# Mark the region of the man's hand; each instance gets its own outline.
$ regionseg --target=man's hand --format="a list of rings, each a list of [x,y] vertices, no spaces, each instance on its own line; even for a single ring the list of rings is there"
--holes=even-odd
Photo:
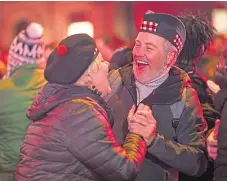
[[[208,155],[211,159],[216,160],[217,156],[218,143],[217,142],[218,131],[220,123],[220,121],[218,118],[215,122],[215,127],[213,131],[212,131],[208,137],[206,143],[207,141],[207,145]]]
[[[156,128],[157,124],[156,121],[153,116],[152,113],[151,109],[147,106],[143,104],[140,104],[135,113],[136,108],[137,107],[133,106],[128,115],[128,127],[130,131],[130,132],[135,133],[141,135],[144,139],[147,145],[150,145],[154,139],[156,135]]]

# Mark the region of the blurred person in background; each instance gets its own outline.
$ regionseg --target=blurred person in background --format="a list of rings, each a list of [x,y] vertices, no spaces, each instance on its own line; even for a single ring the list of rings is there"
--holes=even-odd
[[[94,41],[96,41],[96,45],[103,57],[105,61],[111,62],[110,61],[110,60],[114,52],[114,51],[107,43],[106,45],[106,41],[104,39],[100,38],[99,38]]]
[[[226,48],[220,59],[217,66],[217,74],[214,79],[214,82],[210,80],[208,80],[208,86],[210,90],[214,93],[214,100],[215,108],[221,113],[221,117],[220,120],[217,120],[215,126],[214,131],[210,134],[208,139],[207,141],[208,153],[209,157],[215,161],[214,181],[226,181],[227,179],[227,50]]]
[[[132,48],[130,48],[124,47],[126,48],[121,48],[115,51],[113,55],[110,60],[110,71],[116,69],[117,69],[126,65],[132,63],[133,59],[132,50]]]
[[[48,82],[41,90],[27,110],[27,116],[32,121],[27,130],[26,135],[21,145],[21,160],[17,167],[15,174],[15,181],[47,181],[51,180],[56,181],[70,181],[74,180],[83,181],[128,181],[135,177],[139,171],[146,154],[147,146],[153,142],[154,138],[151,134],[156,132],[156,123],[152,116],[152,113],[149,107],[141,104],[139,109],[135,112],[135,106],[128,112],[128,121],[132,131],[128,134],[122,147],[115,139],[111,128],[114,122],[111,111],[102,97],[112,92],[108,81],[109,63],[103,60],[102,56],[97,49],[94,41],[88,34],[77,34],[68,37],[61,41],[58,47],[52,52],[47,61],[47,65],[44,73],[45,77]],[[130,123],[135,120],[139,122],[146,122],[147,126],[143,127],[136,123]],[[142,119],[140,112],[145,115]]]
[[[30,122],[25,113],[28,107],[32,102],[38,91],[46,82],[43,75],[45,61],[44,56],[45,46],[42,37],[43,37],[44,29],[40,24],[32,23],[27,26],[27,28],[19,33],[14,39],[10,46],[8,57],[6,74],[0,82],[0,130],[0,181],[7,181],[12,180],[13,175],[16,165],[19,161],[20,144],[24,137],[26,129]]]
[[[110,63],[110,71],[114,69],[117,69],[126,65],[132,62],[132,51],[133,45],[130,43],[123,45],[120,47],[116,48],[116,50],[113,49],[114,46],[110,46],[110,44],[104,43],[106,42],[102,39],[100,38],[96,40],[97,47],[99,48],[101,53],[103,54],[103,58]],[[112,42],[111,45],[114,44],[114,42]]]
[[[196,62],[201,61],[201,58],[206,52],[209,48],[215,37],[215,29],[211,23],[207,20],[205,16],[202,16],[198,11],[195,15],[189,12],[184,12],[181,16],[177,17],[184,23],[186,29],[187,37],[183,49],[181,53],[178,57],[176,65],[187,72],[192,81],[194,87],[198,94],[199,99],[201,103],[203,111],[203,115],[208,124],[208,129],[211,130],[214,126],[216,120],[220,118],[220,114],[215,110],[213,101],[211,93],[208,89],[206,82],[206,78],[203,74],[199,72],[196,66]],[[208,181],[213,181],[213,163],[209,162],[208,166],[208,170],[199,178],[190,178],[185,175],[181,174],[180,176],[180,180],[185,181],[189,180]],[[208,134],[209,136],[209,131]]]
[[[132,50],[134,43],[135,42],[123,43],[124,42],[118,43],[119,46],[116,49],[115,51],[113,47],[117,47],[115,46],[110,46],[110,44],[107,44],[104,39],[100,38],[96,40],[96,42],[97,46],[102,54],[104,59],[110,63],[110,71],[121,67],[132,62]],[[115,42],[116,43],[112,42],[111,45],[114,44],[118,44]],[[117,37],[113,39],[116,41]]]
[[[182,51],[177,60],[176,65],[182,69],[187,72],[192,81],[193,85],[196,90],[203,109],[204,117],[208,124],[208,129],[214,128],[215,120],[219,118],[219,115],[217,111],[215,111],[211,93],[207,91],[206,77],[201,73],[199,72],[197,66],[196,68],[196,63],[201,60],[202,56],[206,53],[215,37],[215,29],[211,23],[203,16],[198,12],[195,14],[188,12],[184,12],[179,18],[184,24],[186,29],[187,35],[186,41],[182,50]]]

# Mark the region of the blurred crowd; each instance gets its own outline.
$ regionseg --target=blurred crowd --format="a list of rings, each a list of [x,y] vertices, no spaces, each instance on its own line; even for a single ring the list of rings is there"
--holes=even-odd
[[[45,130],[43,125],[35,121],[49,119],[56,124],[58,124],[57,118],[51,118],[68,109],[72,105],[65,105],[58,107],[50,103],[58,102],[61,96],[48,99],[56,92],[72,88],[67,86],[72,84],[82,76],[89,73],[80,71],[88,69],[85,64],[89,64],[88,56],[96,60],[100,53],[103,59],[108,62],[111,73],[119,69],[121,75],[128,71],[130,66],[135,66],[135,60],[142,67],[148,63],[138,59],[143,56],[139,49],[136,53],[141,36],[129,43],[120,40],[120,38],[114,37],[110,40],[99,38],[93,40],[83,36],[70,40],[66,38],[60,43],[55,40],[48,44],[42,39],[45,34],[45,27],[33,21],[13,39],[10,47],[0,47],[0,96],[1,100],[0,109],[0,181],[13,180],[12,173],[17,168],[15,180],[33,180],[25,168],[30,168],[26,163],[30,163],[34,172],[36,166],[40,166],[38,160],[33,166],[29,156],[34,156],[36,160],[49,159],[44,157],[48,155],[51,161],[55,155],[48,154],[49,149],[56,149],[45,144],[46,151],[37,153],[44,153],[45,156],[32,154],[29,150],[31,145],[31,134],[38,134],[47,136],[46,143],[52,144],[49,132]],[[227,119],[225,113],[226,106],[227,70],[227,36],[218,34],[213,26],[207,19],[203,19],[200,15],[181,14],[173,20],[181,21],[183,25],[177,24],[175,29],[185,27],[185,33],[179,34],[185,45],[181,47],[177,44],[177,54],[171,55],[176,58],[176,62],[166,63],[169,68],[163,72],[155,85],[147,83],[135,82],[135,86],[142,91],[135,96],[142,100],[138,101],[149,104],[150,100],[145,98],[152,93],[147,89],[158,90],[164,94],[158,98],[162,98],[170,92],[171,88],[160,91],[159,86],[164,89],[162,84],[168,87],[164,82],[168,80],[168,74],[179,75],[180,79],[169,81],[176,86],[172,90],[178,89],[181,81],[182,86],[193,88],[194,92],[189,89],[189,93],[185,96],[187,100],[182,111],[188,110],[177,118],[173,112],[173,121],[171,125],[176,131],[176,136],[172,136],[175,132],[168,133],[172,142],[162,146],[170,155],[172,160],[154,151],[155,158],[147,154],[144,167],[157,169],[157,174],[162,175],[162,170],[169,170],[165,177],[166,181],[172,181],[177,178],[175,170],[179,171],[179,181],[222,181],[227,180],[227,155],[225,155],[227,151],[226,143],[223,143],[223,137],[219,137],[227,131],[223,120]],[[167,139],[158,134],[147,140],[144,133],[140,133],[137,129],[137,135],[144,136],[145,142],[141,144],[142,151],[131,151],[141,143],[141,139],[132,134],[125,138],[129,142],[133,140],[135,147],[127,150],[127,143],[123,146],[122,157],[127,160],[129,165],[119,161],[123,168],[130,168],[126,175],[134,172],[138,168],[132,166],[135,162],[139,162],[137,167],[144,158],[146,143],[148,151],[159,139]],[[120,100],[124,100],[134,93],[128,88],[107,100],[108,106],[95,96],[91,98],[98,99],[97,101],[106,112],[111,111],[106,107],[110,106],[117,118],[118,112],[124,111],[124,107],[119,111],[121,105]],[[178,110],[182,103],[172,104],[174,100],[169,100],[167,96],[162,110]],[[67,47],[76,47],[74,57],[80,56],[81,62],[75,65],[67,59],[74,59],[66,54],[70,51]],[[195,163],[194,170],[186,166],[178,166],[182,158],[193,159],[186,161]],[[150,171],[143,169],[136,180],[147,181],[144,175],[152,177]],[[84,164],[86,179],[80,180],[93,180],[93,175],[88,171],[90,166]],[[182,118],[191,120],[195,117],[200,117],[194,123],[178,123]],[[68,63],[67,70],[63,68],[63,63],[59,63],[60,57],[65,57],[64,61]],[[101,80],[101,73],[98,81],[94,81],[97,89],[100,85],[100,81],[105,84],[105,77]],[[65,136],[61,131],[62,127],[50,127],[55,131]],[[157,34],[168,40],[169,36],[164,31]],[[151,98],[156,104],[150,106],[152,109],[161,104],[158,100]],[[161,119],[165,120],[162,114],[156,110],[155,115]],[[38,138],[34,138],[37,142],[37,149],[43,149]],[[156,130],[155,120],[150,127],[143,128]],[[33,173],[35,180],[46,180],[37,175]],[[193,132],[182,133],[192,125]],[[153,12],[148,12],[144,17],[155,16]],[[128,75],[122,78],[136,79],[136,72],[132,78]],[[150,111],[145,105],[142,109],[138,104],[138,109]],[[114,170],[113,178],[118,178],[118,172]],[[163,17],[158,14],[156,19],[161,22]],[[87,51],[94,48],[99,50],[91,53]],[[71,99],[66,94],[62,101]],[[58,119],[67,119],[64,113]],[[74,71],[79,74],[70,79]],[[120,180],[128,180],[122,174]],[[101,96],[101,92],[95,89],[96,94]],[[122,113],[130,121],[130,110],[128,116]],[[123,136],[119,134],[116,139],[120,140]],[[109,84],[114,85],[116,78]],[[128,99],[124,105],[128,108]],[[54,139],[62,139],[54,137],[53,142],[58,142]],[[114,151],[118,152],[122,148],[118,148]],[[80,90],[82,95],[86,90]],[[112,116],[106,116],[110,121]],[[111,180],[111,175],[105,179]],[[129,94],[125,94],[126,90],[129,90]],[[30,124],[31,119],[35,125]],[[79,113],[74,110],[74,115]],[[163,24],[163,29],[167,28]],[[75,155],[80,155],[75,151]],[[198,98],[199,102],[194,101]],[[105,134],[110,133],[106,130]],[[174,95],[180,92],[176,91]],[[82,163],[84,158],[78,164]],[[192,161],[197,158],[196,162]],[[101,90],[104,92],[109,90]],[[86,163],[90,163],[88,159]],[[113,127],[118,132],[117,128]]]
[[[198,68],[207,76],[213,76],[215,72],[217,61],[221,55],[221,54],[227,45],[227,35],[219,34],[215,34],[215,39],[207,50],[205,54],[203,59],[199,62],[197,64]],[[113,38],[97,38],[96,41],[96,45],[102,50],[105,60],[110,61],[111,58],[114,53],[117,49],[127,48],[132,49],[133,47],[134,42],[125,42],[124,40],[120,40],[120,38],[116,36],[111,37]],[[7,66],[8,57],[8,53],[9,47],[5,47],[3,48],[0,43],[0,78],[2,78],[6,72]],[[58,42],[59,41],[55,40],[47,44],[45,44],[45,50],[44,55],[46,59],[47,59],[49,55],[54,48],[58,46]]]

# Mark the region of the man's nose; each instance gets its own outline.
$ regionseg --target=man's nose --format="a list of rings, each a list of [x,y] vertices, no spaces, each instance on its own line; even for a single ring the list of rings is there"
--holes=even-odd
[[[144,56],[145,54],[144,48],[142,47],[140,47],[135,50],[135,55],[138,56]]]

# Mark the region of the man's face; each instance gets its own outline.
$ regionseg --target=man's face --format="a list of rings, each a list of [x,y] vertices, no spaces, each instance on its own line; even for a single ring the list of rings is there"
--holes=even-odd
[[[136,80],[142,83],[148,83],[152,81],[154,79],[160,76],[164,71],[166,67],[166,65],[167,59],[166,61],[167,54],[165,51],[164,44],[166,40],[163,38],[159,36],[150,33],[144,32],[140,32],[137,37],[135,41],[135,45],[133,49],[133,68],[134,76]]]

